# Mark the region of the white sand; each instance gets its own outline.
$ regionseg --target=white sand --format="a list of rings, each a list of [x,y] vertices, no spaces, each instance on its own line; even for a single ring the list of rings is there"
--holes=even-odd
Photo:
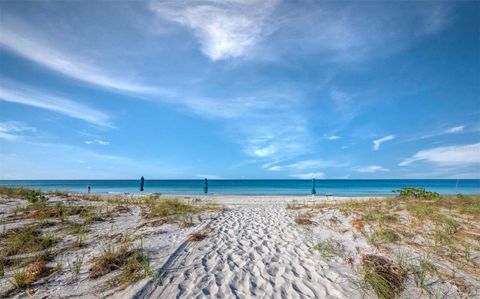
[[[341,215],[336,209],[329,209],[322,214],[315,210],[286,210],[286,203],[309,204],[348,200],[364,200],[368,198],[291,196],[209,196],[205,201],[203,197],[200,203],[216,203],[225,205],[226,209],[218,214],[203,215],[194,227],[184,228],[170,224],[151,227],[142,225],[145,221],[140,214],[140,209],[134,206],[130,213],[117,215],[112,222],[95,223],[87,235],[88,248],[64,253],[62,258],[65,263],[69,263],[80,254],[85,258],[81,273],[75,278],[67,268],[34,289],[36,298],[234,298],[375,298],[371,292],[366,293],[357,286],[362,277],[357,271],[363,254],[384,254],[368,244],[364,236],[350,227],[351,216]],[[147,278],[123,290],[112,288],[105,283],[116,273],[95,280],[87,278],[92,256],[98,255],[104,237],[121,233],[128,234],[139,242],[141,238],[152,260],[152,269],[157,275],[153,278]],[[456,287],[442,279],[433,286],[434,294],[445,295],[449,298],[463,298]],[[325,240],[334,240],[343,250],[331,257],[322,256],[321,252],[312,247]],[[410,281],[401,298],[429,298],[428,294],[418,288]],[[302,226],[293,221],[295,216],[308,211],[312,213],[313,226]],[[209,230],[208,237],[199,242],[189,241],[188,237],[192,232]],[[15,202],[4,201],[4,211],[11,210]],[[0,289],[7,284],[6,277],[0,280]]]
[[[331,267],[310,248],[316,243],[305,229],[293,223],[284,205],[270,203],[266,205],[246,205],[231,207],[209,225],[213,228],[212,234],[206,239],[200,242],[189,242],[172,264],[168,265],[168,272],[159,274],[163,277],[157,284],[148,284],[135,295],[142,298],[200,298],[204,297],[229,298],[351,298],[360,296],[353,283],[353,273],[348,268],[338,269]]]

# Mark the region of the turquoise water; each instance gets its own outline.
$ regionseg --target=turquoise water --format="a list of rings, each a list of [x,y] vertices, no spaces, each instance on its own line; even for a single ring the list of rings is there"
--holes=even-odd
[[[359,196],[392,195],[392,190],[404,187],[421,187],[444,194],[480,194],[480,179],[471,180],[316,180],[317,195],[329,194],[341,196]],[[311,180],[208,180],[209,194],[250,195],[310,195],[312,184]],[[86,187],[90,184],[92,193],[139,193],[139,180],[2,180],[0,185],[9,186],[22,186],[35,188],[47,191],[52,191],[56,190],[78,192],[86,192]],[[156,192],[160,193],[190,195],[203,194],[203,180],[151,180],[145,179],[145,192]]]

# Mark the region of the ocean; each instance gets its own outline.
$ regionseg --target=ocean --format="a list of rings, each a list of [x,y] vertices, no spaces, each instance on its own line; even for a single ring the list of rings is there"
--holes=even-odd
[[[394,195],[393,190],[405,187],[420,187],[443,194],[480,194],[480,179],[438,180],[429,179],[425,180],[410,179],[406,180],[387,179],[377,180],[316,180],[316,191],[318,195],[330,194],[336,196],[375,196]],[[234,195],[306,195],[311,194],[312,180],[208,180],[208,194]],[[139,186],[139,180],[0,180],[0,186],[22,186],[49,191],[57,191],[85,192],[90,184],[92,193],[140,193]],[[145,194],[154,192],[166,194],[196,195],[203,194],[204,180],[153,180],[145,179]]]

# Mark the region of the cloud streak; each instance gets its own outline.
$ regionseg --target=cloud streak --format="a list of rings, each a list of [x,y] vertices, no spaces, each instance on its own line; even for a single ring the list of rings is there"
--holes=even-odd
[[[353,168],[354,171],[362,173],[370,173],[383,172],[387,172],[390,170],[381,166],[375,165],[369,165],[371,166],[367,166],[361,167]]]
[[[36,128],[29,126],[22,122],[13,121],[9,121],[7,122],[0,122],[0,139],[3,139],[9,141],[16,141],[24,138],[25,137],[23,133],[34,133],[36,132]]]
[[[373,150],[378,151],[382,143],[386,142],[387,141],[392,140],[396,137],[394,135],[390,135],[373,141]]]
[[[411,157],[406,159],[399,163],[399,166],[406,166],[413,163],[417,161],[425,161],[430,162],[435,164],[446,165],[467,165],[476,164],[480,163],[480,143],[476,143],[474,144],[439,147],[420,151]]]
[[[145,85],[111,75],[100,69],[88,63],[88,59],[76,57],[69,53],[69,54],[48,43],[45,37],[27,24],[9,17],[3,19],[0,29],[0,45],[1,47],[38,64],[72,78],[104,88],[117,91],[144,94],[169,94],[171,92],[154,87]]]
[[[88,122],[92,124],[104,127],[113,128],[109,115],[88,106],[66,99],[62,98],[18,85],[9,87],[6,86],[5,81],[2,81],[2,85],[0,87],[0,101],[8,102],[30,106],[51,111]]]
[[[298,174],[293,174],[289,176],[295,178],[300,179],[314,179],[312,178],[320,179],[325,178],[325,173],[321,172],[312,172],[308,173]]]

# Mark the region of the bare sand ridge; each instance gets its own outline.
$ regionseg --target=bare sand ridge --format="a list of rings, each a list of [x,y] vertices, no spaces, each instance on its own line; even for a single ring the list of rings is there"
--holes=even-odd
[[[209,224],[213,230],[208,238],[200,242],[190,242],[190,246],[185,246],[173,264],[169,265],[169,270],[156,285],[149,285],[138,293],[138,297],[165,298],[196,298],[200,297],[243,298],[253,297],[264,298],[352,298],[359,294],[352,283],[351,273],[342,273],[331,267],[310,249],[314,244],[314,239],[304,235],[309,232],[294,224],[288,215],[284,205],[271,204],[267,206],[247,205],[230,208]]]

